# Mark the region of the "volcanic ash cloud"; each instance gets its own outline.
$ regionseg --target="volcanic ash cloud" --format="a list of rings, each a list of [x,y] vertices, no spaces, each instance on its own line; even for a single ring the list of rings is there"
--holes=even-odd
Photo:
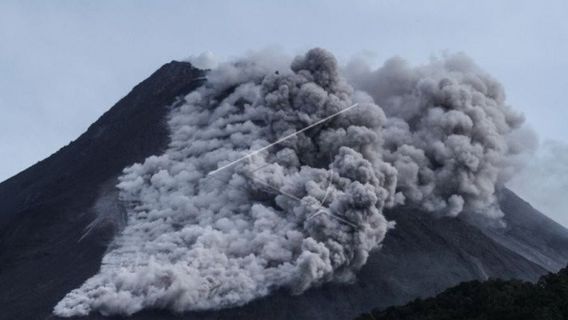
[[[523,120],[506,106],[501,86],[464,57],[456,56],[413,69],[399,59],[390,60],[380,69],[346,68],[350,83],[341,76],[335,58],[323,49],[314,49],[292,60],[259,55],[220,65],[209,73],[207,84],[185,97],[184,104],[172,110],[169,119],[171,142],[166,152],[125,169],[118,186],[122,200],[130,205],[126,226],[113,242],[103,260],[99,273],[68,294],[55,306],[54,313],[60,316],[86,315],[92,312],[129,315],[145,308],[164,308],[176,311],[215,309],[241,305],[283,287],[296,294],[328,281],[351,282],[372,251],[379,247],[388,229],[394,226],[382,215],[383,208],[408,203],[436,213],[455,216],[464,210],[499,218],[499,211],[495,204],[495,189],[505,181],[521,144],[512,140],[511,134]],[[238,158],[351,106],[356,103],[357,107],[215,174],[207,174]]]
[[[348,72],[355,87],[368,92],[384,110],[388,118],[383,134],[385,140],[383,158],[397,169],[398,189],[408,203],[414,204],[425,210],[445,215],[454,216],[464,211],[499,219],[503,215],[498,207],[495,195],[496,191],[519,165],[519,154],[523,153],[527,142],[522,135],[515,134],[525,119],[505,103],[505,94],[501,84],[477,67],[468,57],[458,54],[434,61],[429,65],[412,68],[401,58],[394,58],[386,62],[383,67],[373,70],[353,62]]]
[[[221,66],[210,74],[208,84],[186,97],[186,103],[172,112],[169,123],[172,141],[167,152],[126,169],[119,185],[123,200],[134,204],[128,215],[127,225],[103,260],[100,272],[64,298],[55,308],[55,313],[62,316],[85,315],[93,311],[109,314],[131,314],[144,308],[156,307],[182,311],[220,308],[239,305],[268,294],[275,288],[288,288],[297,294],[314,285],[329,281],[351,281],[355,273],[366,261],[370,251],[382,242],[389,225],[381,213],[383,206],[391,200],[396,181],[396,170],[380,159],[381,128],[385,121],[384,113],[367,95],[355,93],[339,76],[335,59],[327,52],[317,48],[294,60],[287,69],[274,70],[271,64],[261,65],[252,58]],[[359,103],[357,112],[348,112],[322,126],[298,135],[245,162],[211,176],[207,173],[245,154],[350,106]]]

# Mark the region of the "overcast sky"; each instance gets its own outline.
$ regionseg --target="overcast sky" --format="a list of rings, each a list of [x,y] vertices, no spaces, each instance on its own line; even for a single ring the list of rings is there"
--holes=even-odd
[[[415,63],[424,63],[433,55],[439,55],[445,51],[466,53],[505,85],[509,103],[526,114],[529,123],[543,140],[555,140],[562,145],[568,143],[568,110],[564,96],[568,90],[568,1],[457,1],[453,0],[425,1],[305,1],[228,1],[13,1],[1,0],[0,9],[0,182],[49,155],[79,136],[95,120],[135,85],[164,63],[209,51],[224,59],[240,55],[248,50],[276,46],[291,54],[298,53],[315,46],[327,48],[344,61],[355,55],[365,54],[379,64],[391,56],[398,55]],[[556,213],[555,218],[568,225],[568,219]],[[568,186],[560,184],[566,194]]]

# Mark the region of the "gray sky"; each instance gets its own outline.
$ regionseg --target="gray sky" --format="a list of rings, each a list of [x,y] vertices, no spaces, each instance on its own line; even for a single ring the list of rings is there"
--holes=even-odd
[[[292,54],[317,46],[327,48],[344,60],[359,54],[370,55],[377,64],[394,55],[399,55],[415,63],[425,62],[434,54],[463,51],[504,84],[510,104],[525,113],[529,123],[539,134],[542,140],[555,140],[568,144],[568,111],[564,97],[568,84],[568,1],[457,1],[453,0],[413,1],[309,1],[224,1],[16,1],[2,0],[0,8],[0,182],[51,154],[77,137],[96,119],[134,86],[165,62],[209,51],[222,58],[237,56],[249,50],[277,46]],[[555,218],[568,225],[568,219],[556,213]]]

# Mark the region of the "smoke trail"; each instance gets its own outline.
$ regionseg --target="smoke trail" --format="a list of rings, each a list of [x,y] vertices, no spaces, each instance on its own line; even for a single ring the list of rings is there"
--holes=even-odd
[[[118,186],[122,200],[131,205],[126,226],[103,259],[100,271],[56,305],[54,313],[61,316],[87,315],[95,310],[103,314],[131,314],[145,308],[166,308],[176,311],[215,309],[241,305],[283,287],[296,294],[328,281],[350,282],[365,263],[371,251],[379,246],[391,224],[383,217],[382,208],[405,202],[438,213],[457,216],[463,210],[499,217],[494,191],[506,178],[520,145],[511,134],[523,120],[505,105],[503,91],[499,84],[462,56],[455,56],[418,68],[411,68],[399,59],[391,60],[378,70],[348,69],[348,77],[356,90],[339,74],[336,58],[322,49],[314,49],[292,61],[270,55],[259,55],[221,65],[209,73],[207,84],[186,97],[185,104],[172,111],[169,121],[171,141],[167,152],[125,169]],[[212,176],[208,173],[228,163],[350,106],[358,102],[358,107],[275,146],[271,149]]]

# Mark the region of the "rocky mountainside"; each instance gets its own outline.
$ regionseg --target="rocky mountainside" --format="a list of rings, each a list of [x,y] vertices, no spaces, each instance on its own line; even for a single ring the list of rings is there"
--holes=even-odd
[[[164,121],[169,110],[176,107],[176,100],[203,83],[205,73],[184,62],[172,62],[165,65],[136,87],[98,120],[79,138],[48,158],[0,184],[0,303],[3,307],[0,319],[55,319],[51,312],[54,305],[66,294],[97,272],[102,257],[113,235],[125,220],[115,189],[116,179],[124,167],[159,153],[167,146],[169,135]],[[282,291],[239,308],[197,313],[173,314],[157,309],[134,314],[131,319],[338,319],[352,318],[367,310],[405,303],[418,297],[427,297],[464,281],[494,278],[533,280],[550,271],[556,271],[568,262],[568,231],[533,208],[507,189],[500,192],[500,205],[506,216],[507,228],[482,227],[461,219],[438,218],[412,207],[398,208],[385,213],[389,219],[397,221],[397,228],[388,234],[381,250],[374,252],[352,285],[329,284],[310,290],[297,297]],[[92,314],[86,319],[104,319],[102,315]]]

